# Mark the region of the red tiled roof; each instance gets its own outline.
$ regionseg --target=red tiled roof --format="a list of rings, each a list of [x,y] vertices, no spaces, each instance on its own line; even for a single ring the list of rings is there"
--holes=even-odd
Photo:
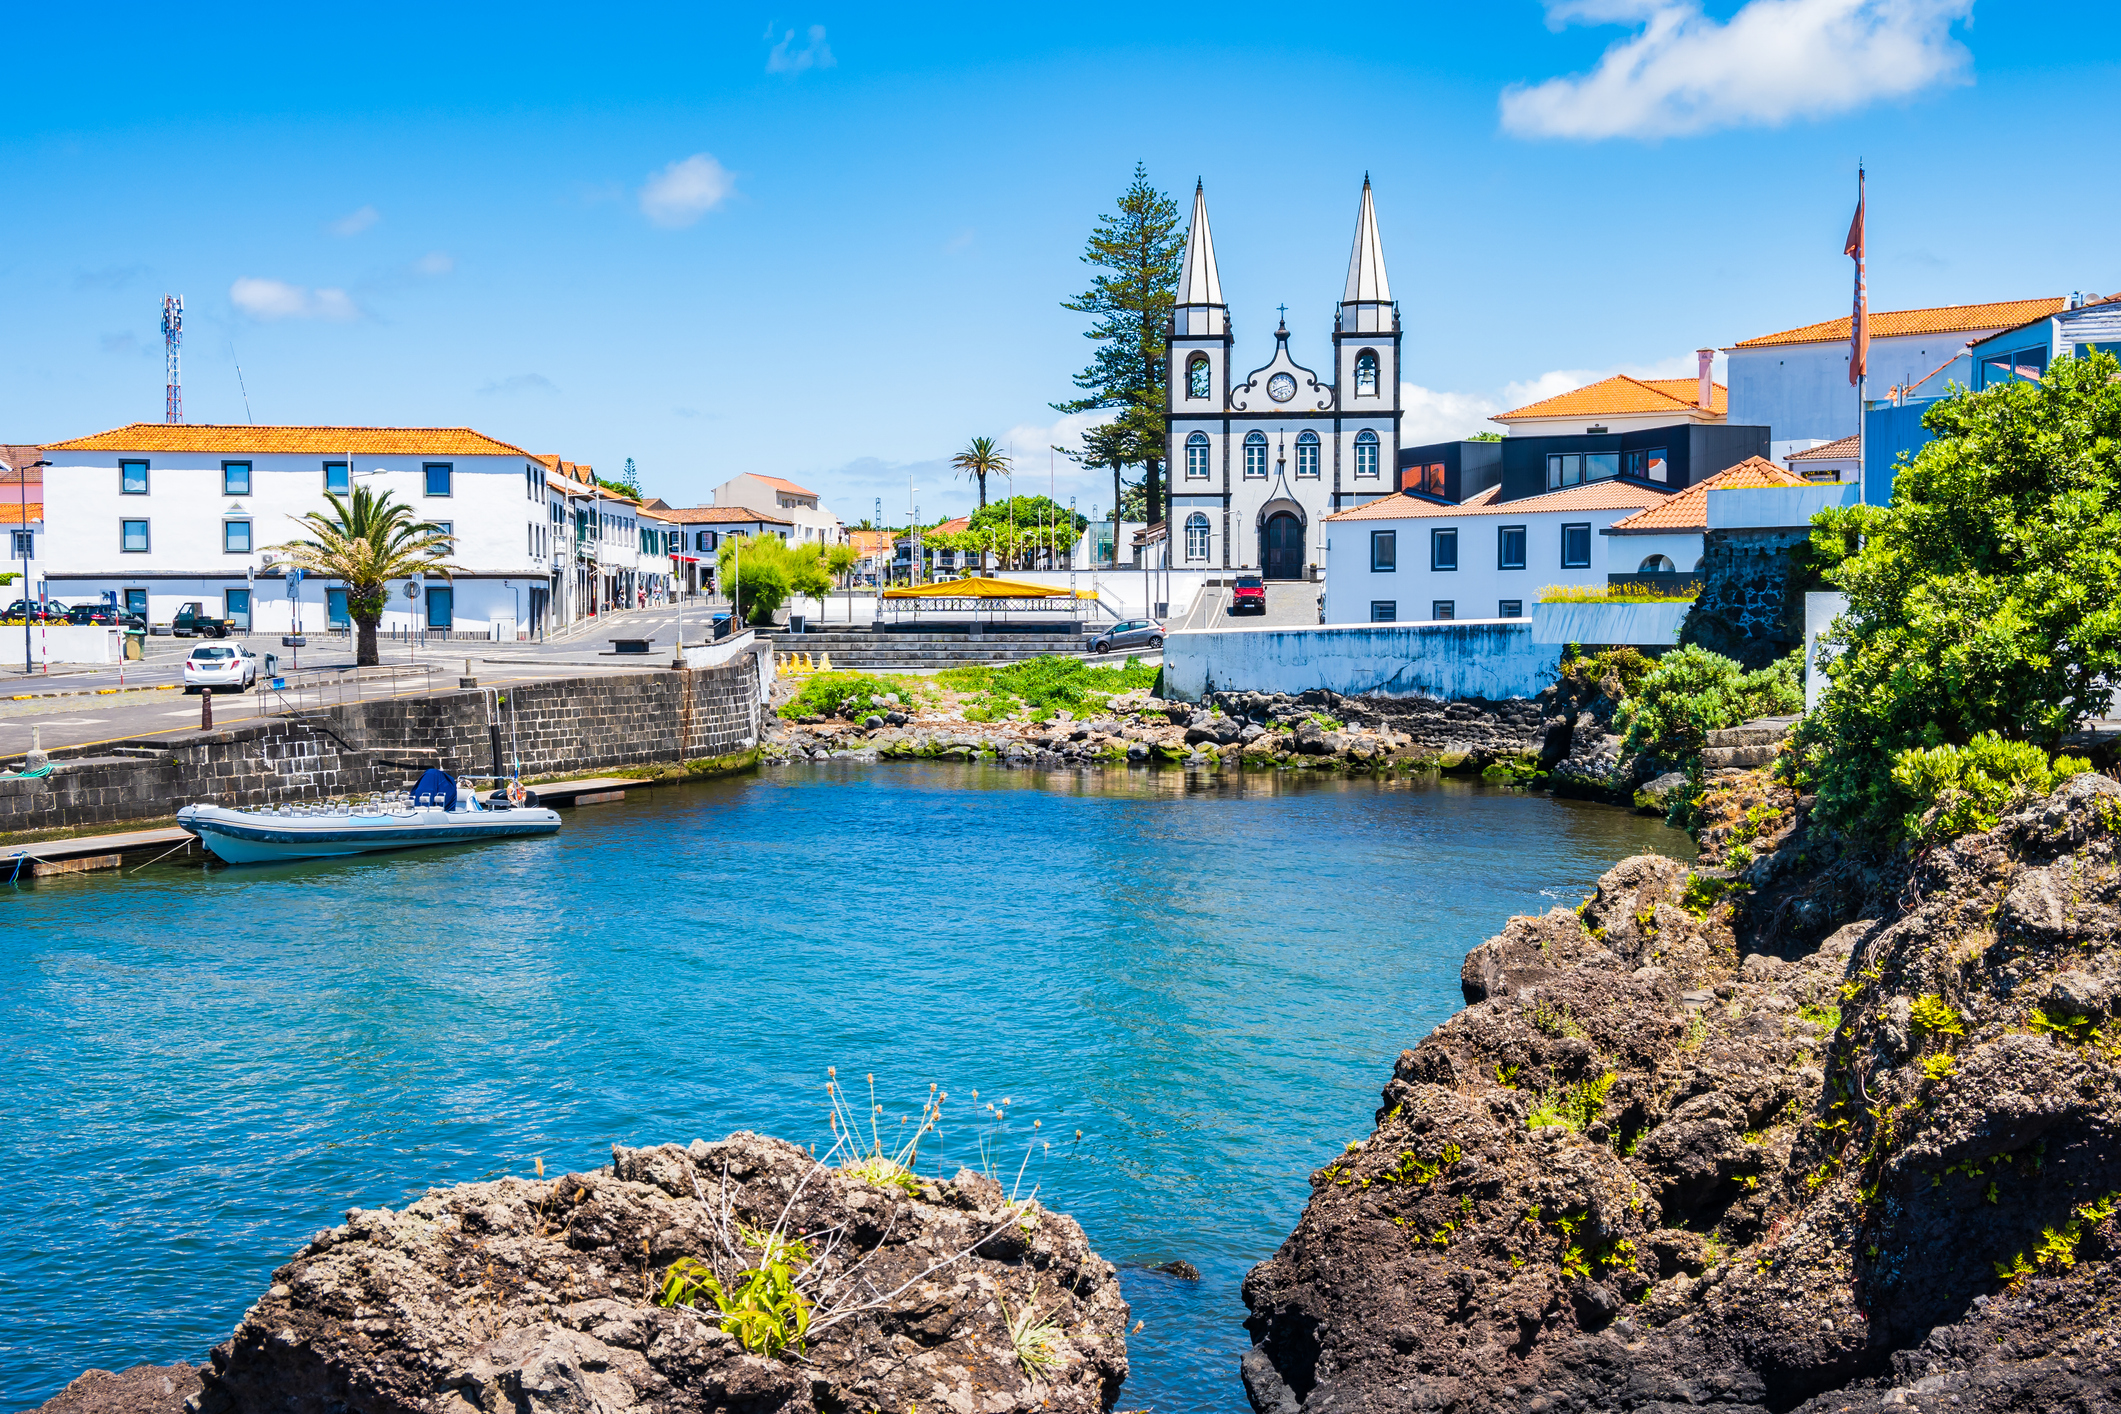
[[[1616,376],[1507,412],[1496,414],[1490,420],[1505,423],[1520,419],[1638,415],[1702,416],[1698,400],[1699,379],[1638,379],[1623,375]],[[1728,391],[1722,384],[1712,384],[1710,415],[1720,417],[1727,415]]]
[[[1498,501],[1499,487],[1490,487],[1459,504],[1440,503],[1401,492],[1373,500],[1324,518],[1329,521],[1444,518],[1549,512],[1634,511],[1661,503],[1670,495],[1629,481],[1602,480],[1507,501]]]
[[[1750,487],[1799,486],[1807,484],[1801,476],[1756,456],[1730,467],[1613,524],[1614,531],[1707,531],[1707,495],[1711,490]]]
[[[2063,311],[2067,301],[2060,296],[1977,304],[1935,307],[1898,311],[1871,311],[1868,316],[1869,335],[1872,339],[1926,334],[1969,333],[2009,328]],[[1750,348],[1811,343],[1844,342],[1850,338],[1852,315],[1845,314],[1837,318],[1738,342],[1733,348]]]
[[[1809,449],[1791,454],[1787,459],[1793,462],[1803,460],[1853,460],[1859,455],[1859,436],[1852,435]]]
[[[782,525],[791,525],[790,521],[770,514],[738,506],[703,506],[686,508],[667,508],[654,513],[658,518],[685,524],[743,524],[752,523]]]

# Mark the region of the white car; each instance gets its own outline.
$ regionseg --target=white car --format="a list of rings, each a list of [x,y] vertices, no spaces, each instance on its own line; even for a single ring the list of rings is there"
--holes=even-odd
[[[258,659],[249,649],[240,645],[214,644],[196,647],[183,663],[183,683],[187,693],[206,691],[246,691],[256,683],[259,674]]]

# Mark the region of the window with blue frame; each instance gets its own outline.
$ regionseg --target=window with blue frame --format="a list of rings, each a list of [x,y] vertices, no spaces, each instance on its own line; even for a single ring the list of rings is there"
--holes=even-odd
[[[246,519],[230,520],[224,522],[224,553],[249,553],[252,547],[252,522]]]
[[[149,463],[144,460],[127,460],[120,462],[121,484],[121,494],[146,495],[149,491]]]
[[[1985,388],[2015,382],[2038,381],[2044,377],[2049,359],[2049,350],[2045,345],[1987,355],[1982,359],[1980,367],[1980,387]]]
[[[324,489],[326,493],[341,496],[349,495],[351,490],[350,468],[346,462],[325,462],[322,466]]]
[[[229,496],[243,496],[251,494],[251,464],[247,462],[224,462],[222,466],[224,486],[223,494]]]
[[[425,493],[429,496],[452,496],[453,465],[444,463],[430,463],[424,465]]]

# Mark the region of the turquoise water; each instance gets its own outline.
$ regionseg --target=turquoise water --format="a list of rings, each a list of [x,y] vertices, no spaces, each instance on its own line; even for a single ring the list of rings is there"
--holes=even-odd
[[[571,812],[558,838],[318,864],[74,876],[0,893],[4,1129],[0,1129],[0,1409],[35,1404],[84,1367],[202,1358],[305,1239],[355,1205],[401,1204],[431,1184],[600,1165],[609,1148],[757,1129],[808,1142],[824,1138],[824,1070],[873,1075],[888,1112],[911,1111],[933,1080],[952,1093],[949,1118],[920,1166],[950,1170],[987,1152],[1012,1171],[1037,1139],[1024,1184],[1083,1223],[1142,1319],[1123,1405],[1166,1413],[1241,1410],[1242,1274],[1278,1246],[1306,1200],[1307,1174],[1366,1131],[1394,1056],[1458,1007],[1461,956],[1512,913],[1574,902],[1613,861],[1637,851],[1691,852],[1683,836],[1621,811],[1462,784],[1266,779],[1189,785],[1178,772],[1059,776],[977,767],[833,765],[680,788]],[[1199,1284],[1139,1269],[1173,1258],[1199,1266]]]

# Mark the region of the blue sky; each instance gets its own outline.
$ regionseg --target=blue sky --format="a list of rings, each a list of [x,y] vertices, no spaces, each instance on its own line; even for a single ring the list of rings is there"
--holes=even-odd
[[[971,505],[942,463],[973,434],[1009,440],[1031,489],[1045,490],[1047,446],[1078,428],[1050,411],[1090,349],[1061,300],[1083,287],[1082,240],[1140,162],[1177,198],[1204,177],[1243,367],[1267,360],[1276,304],[1288,303],[1297,357],[1322,363],[1364,172],[1372,174],[1390,276],[1405,318],[1410,440],[1477,430],[1486,413],[1608,370],[1692,372],[1692,350],[1842,313],[1850,271],[1840,253],[1859,155],[1869,164],[1875,309],[2121,288],[2120,198],[2104,151],[2121,115],[2116,6],[2016,0],[1502,0],[1484,6],[1135,6],[617,10],[380,6],[345,15],[295,8],[35,7],[11,18],[17,54],[40,56],[0,129],[17,218],[0,255],[0,288],[14,333],[0,359],[0,441],[50,440],[162,415],[161,295],[185,295],[187,420],[262,422],[463,424],[609,470],[633,456],[650,491],[685,505],[739,470],[785,475],[822,491],[841,516],[904,518],[910,478],[926,517]],[[1088,508],[1110,484],[1061,462],[1061,492]]]

